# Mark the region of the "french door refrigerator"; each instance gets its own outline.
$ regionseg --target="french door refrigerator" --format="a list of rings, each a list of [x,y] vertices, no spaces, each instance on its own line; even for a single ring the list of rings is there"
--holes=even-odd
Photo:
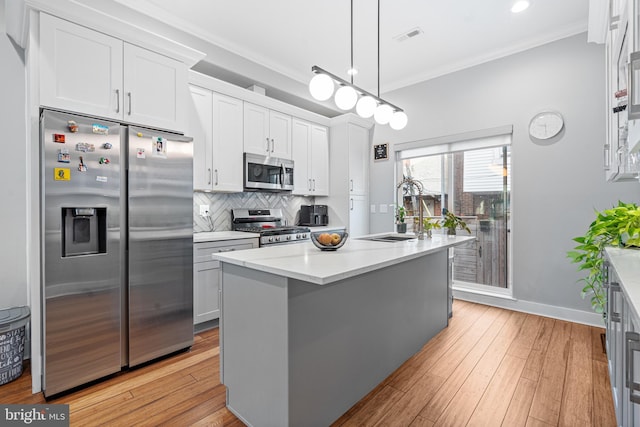
[[[151,129],[124,125],[99,119],[43,109],[41,116],[41,237],[43,314],[43,392],[48,397],[119,371],[125,366],[134,366],[191,346],[193,342],[192,237],[192,144],[190,138]]]

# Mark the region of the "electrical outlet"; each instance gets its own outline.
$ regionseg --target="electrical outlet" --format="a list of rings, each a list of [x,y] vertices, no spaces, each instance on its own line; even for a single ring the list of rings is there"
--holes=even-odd
[[[203,205],[199,205],[200,211],[200,216],[204,217],[209,216],[210,210],[209,212],[210,206],[206,204]]]

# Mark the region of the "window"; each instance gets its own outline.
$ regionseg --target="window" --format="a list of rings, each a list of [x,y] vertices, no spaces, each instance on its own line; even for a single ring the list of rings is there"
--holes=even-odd
[[[454,271],[453,278],[455,284],[488,286],[507,289],[509,285],[510,209],[511,189],[511,132],[505,133],[501,127],[499,133],[489,136],[480,134],[475,137],[464,137],[456,142],[455,137],[443,144],[437,144],[443,139],[402,144],[397,145],[398,177],[410,177],[421,182],[424,188],[423,200],[424,214],[438,219],[445,208],[462,217],[477,240],[454,248]],[[409,216],[417,216],[418,196],[410,187],[404,187],[398,198],[407,210]]]

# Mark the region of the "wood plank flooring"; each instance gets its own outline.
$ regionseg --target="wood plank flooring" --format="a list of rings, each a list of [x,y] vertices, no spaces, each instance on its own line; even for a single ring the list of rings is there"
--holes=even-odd
[[[606,362],[600,336],[602,329],[455,300],[454,315],[449,326],[335,422],[333,427],[346,426],[544,426],[616,426]],[[219,331],[215,329],[198,334],[191,350],[153,364],[116,375],[104,381],[50,401],[70,404],[72,426],[108,425],[113,426],[240,426],[244,425],[225,408],[225,387],[219,383]],[[16,381],[0,387],[0,403],[44,403],[43,395],[30,393],[31,375],[27,371]]]

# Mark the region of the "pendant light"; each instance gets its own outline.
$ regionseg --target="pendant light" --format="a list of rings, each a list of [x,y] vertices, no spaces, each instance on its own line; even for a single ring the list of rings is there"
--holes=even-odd
[[[408,118],[402,109],[380,98],[380,0],[377,3],[377,72],[377,96],[362,89],[353,84],[353,75],[358,74],[353,62],[353,0],[350,1],[350,21],[351,39],[350,52],[351,66],[347,72],[351,77],[349,82],[314,65],[311,71],[316,75],[310,80],[309,88],[311,95],[319,101],[326,101],[334,94],[335,84],[339,86],[335,92],[334,101],[338,108],[345,111],[355,108],[358,115],[364,118],[369,118],[373,116],[375,121],[380,125],[389,124],[392,129],[397,130],[403,129],[407,124]]]

